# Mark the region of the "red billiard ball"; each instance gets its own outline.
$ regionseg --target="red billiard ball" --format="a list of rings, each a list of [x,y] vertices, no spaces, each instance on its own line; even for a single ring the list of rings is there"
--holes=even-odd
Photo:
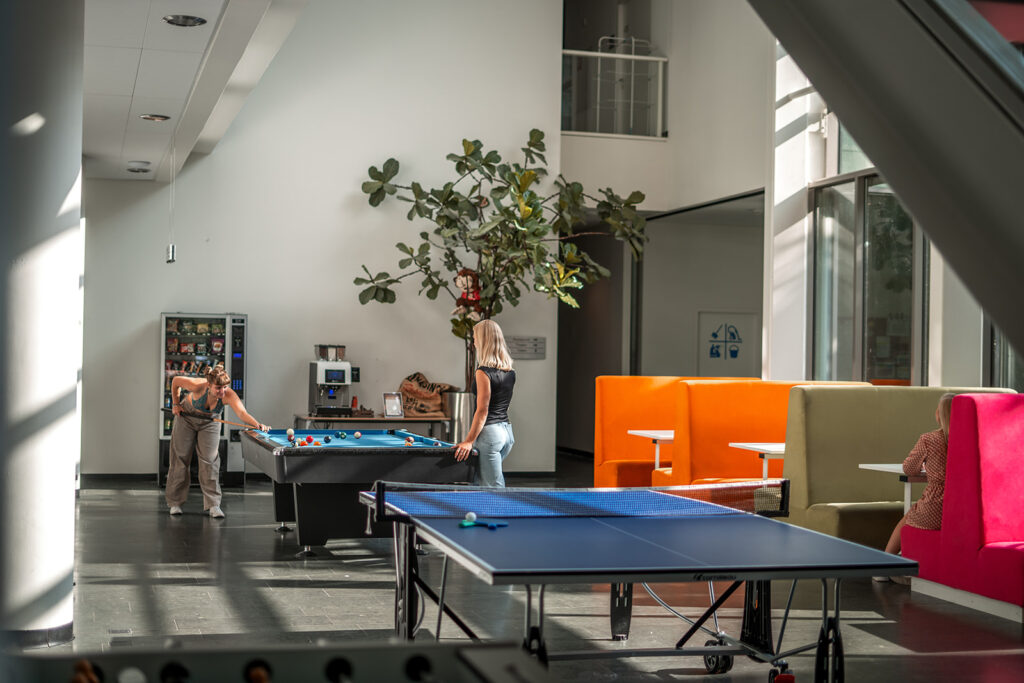
[[[435,447],[439,447],[442,445],[440,441],[434,441],[433,444]]]
[[[295,439],[294,434],[288,434],[287,437],[287,441],[290,442],[294,443]]]
[[[308,434],[305,440],[307,444],[312,443],[314,440],[312,436]]]
[[[357,439],[360,439],[362,435],[360,431],[356,431],[355,433],[354,431],[353,437]]]

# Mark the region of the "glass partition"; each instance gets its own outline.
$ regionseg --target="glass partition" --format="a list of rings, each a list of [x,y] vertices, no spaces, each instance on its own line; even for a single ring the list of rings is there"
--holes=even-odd
[[[608,134],[659,137],[664,136],[663,109],[666,58],[646,55],[636,55],[574,50],[563,50],[562,125],[562,130]]]
[[[847,380],[853,378],[856,245],[855,200],[855,183],[851,181],[820,189],[817,193],[815,212],[815,241],[813,303],[814,311],[812,378],[816,380]]]

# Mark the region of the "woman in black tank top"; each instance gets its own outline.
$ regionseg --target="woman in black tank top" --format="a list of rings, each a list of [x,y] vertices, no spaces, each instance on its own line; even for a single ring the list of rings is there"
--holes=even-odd
[[[491,320],[483,320],[474,325],[473,336],[477,352],[478,367],[475,373],[473,391],[477,395],[476,410],[466,440],[457,445],[455,456],[457,460],[466,460],[474,446],[479,452],[478,485],[504,487],[502,463],[509,453],[514,443],[514,436],[508,414],[516,378],[511,358],[500,327]]]

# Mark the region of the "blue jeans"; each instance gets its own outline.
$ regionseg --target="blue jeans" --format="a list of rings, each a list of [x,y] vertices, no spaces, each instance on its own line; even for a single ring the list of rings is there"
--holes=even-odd
[[[475,442],[474,446],[479,452],[479,473],[477,479],[477,485],[496,487],[504,487],[505,483],[502,471],[502,462],[508,455],[514,444],[512,425],[508,422],[485,425]]]

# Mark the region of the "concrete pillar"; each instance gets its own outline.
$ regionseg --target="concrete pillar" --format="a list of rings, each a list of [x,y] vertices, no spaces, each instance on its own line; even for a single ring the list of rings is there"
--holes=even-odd
[[[765,272],[764,303],[765,338],[762,373],[766,379],[797,380],[806,378],[808,359],[809,296],[808,277],[810,265],[808,261],[812,234],[813,216],[808,204],[808,183],[823,178],[825,158],[822,124],[826,106],[806,77],[782,47],[777,44],[776,51],[772,141],[769,155],[770,171],[766,197]]]
[[[6,19],[0,26],[0,172],[0,472],[0,637],[5,645],[33,646],[64,642],[72,638],[75,504],[75,464],[81,447],[77,392],[82,356],[81,298],[83,282],[83,239],[80,215],[82,134],[83,3],[78,0],[48,0],[44,2],[8,2]]]

